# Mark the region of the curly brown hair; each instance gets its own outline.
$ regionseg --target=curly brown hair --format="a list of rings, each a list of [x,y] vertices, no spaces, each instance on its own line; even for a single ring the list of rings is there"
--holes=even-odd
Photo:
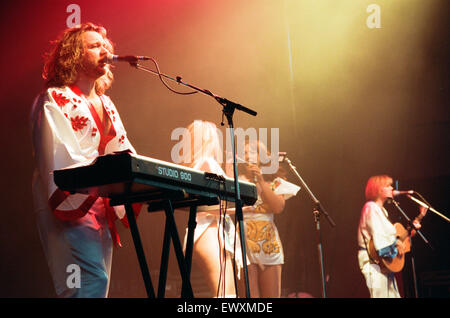
[[[45,62],[42,75],[45,81],[45,87],[60,87],[74,84],[77,78],[83,55],[84,49],[81,35],[88,31],[93,31],[101,34],[108,44],[108,50],[113,54],[113,44],[106,36],[106,28],[89,22],[65,30],[56,41],[52,41],[53,47],[45,56]],[[98,79],[95,87],[98,94],[101,95],[112,85],[113,75],[109,66],[106,73]]]

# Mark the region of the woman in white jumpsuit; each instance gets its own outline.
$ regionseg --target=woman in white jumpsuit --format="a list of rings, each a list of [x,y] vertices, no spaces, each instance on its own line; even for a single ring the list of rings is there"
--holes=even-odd
[[[379,257],[388,258],[393,258],[400,254],[404,253],[404,245],[402,241],[397,239],[397,233],[395,228],[388,218],[389,216],[387,211],[384,207],[384,203],[393,196],[392,178],[386,175],[381,175],[377,176],[373,176],[368,180],[365,191],[366,202],[362,210],[358,230],[357,237],[359,249],[358,254],[358,261],[360,269],[363,275],[372,298],[401,298],[394,274],[382,266],[381,267],[371,259],[367,250],[370,241],[372,240],[376,251]],[[421,208],[420,217],[415,218],[414,225],[416,228],[420,228],[419,219],[425,215],[426,211]]]

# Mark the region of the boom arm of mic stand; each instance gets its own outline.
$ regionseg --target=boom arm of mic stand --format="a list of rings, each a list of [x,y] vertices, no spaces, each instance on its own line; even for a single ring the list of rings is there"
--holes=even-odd
[[[408,194],[407,197],[408,197],[413,201],[414,201],[418,204],[428,209],[434,213],[438,215],[442,218],[448,222],[450,222],[450,219],[441,213],[437,211],[432,207],[428,204],[427,204]]]
[[[292,171],[295,173],[301,184],[306,190],[309,195],[315,204],[315,208],[313,210],[314,219],[316,223],[317,243],[320,270],[321,274],[322,290],[322,297],[325,298],[327,297],[326,286],[326,282],[324,260],[322,244],[322,237],[320,227],[320,214],[325,215],[330,224],[334,227],[335,223],[334,222],[325,210],[321,204],[316,198],[305,182],[287,157],[284,159],[289,165]]]
[[[325,216],[332,227],[335,227],[336,225],[332,218],[329,215],[323,207],[321,203],[317,199],[307,185],[300,175],[297,171],[295,166],[293,166],[291,161],[286,157],[285,156],[285,160],[288,164],[301,183],[301,184],[307,192],[310,197],[314,203],[317,210]]]
[[[411,228],[411,229],[415,229],[415,230],[427,245],[429,245],[430,248],[433,249],[432,245],[429,242],[421,232],[419,229],[416,229],[411,220],[406,214],[400,207],[398,203],[398,202],[393,199],[391,199],[392,202],[395,206],[401,213],[408,223]]]
[[[242,105],[233,102],[225,98],[215,95],[211,91],[194,86],[194,85],[183,82],[181,77],[178,76],[175,78],[172,77],[159,72],[157,72],[146,67],[142,66],[137,63],[130,63],[130,65],[138,69],[151,73],[155,75],[160,76],[178,83],[187,87],[191,88],[196,91],[212,97],[220,104],[225,107],[229,109],[229,112],[234,112],[234,108],[254,116],[257,116],[257,112],[250,109]]]
[[[223,98],[216,96],[213,97],[218,101],[218,102],[224,106],[232,107],[239,110],[247,113],[253,116],[256,116],[257,114],[258,113],[246,107],[228,100],[228,99]]]

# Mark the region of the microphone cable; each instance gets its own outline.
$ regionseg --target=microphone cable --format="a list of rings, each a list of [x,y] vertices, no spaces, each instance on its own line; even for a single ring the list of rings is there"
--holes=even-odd
[[[217,234],[218,238],[219,254],[219,277],[218,284],[216,292],[216,297],[219,297],[221,291],[224,298],[226,295],[226,263],[227,259],[226,240],[226,228],[227,224],[226,219],[227,215],[228,203],[226,195],[226,180],[223,176],[218,176],[219,178],[218,186],[219,186],[218,192],[219,194],[219,217]],[[223,194],[225,197],[225,201],[222,197],[221,188],[222,183],[224,189]],[[221,233],[222,235],[222,241],[221,238]]]
[[[183,92],[177,91],[173,89],[164,81],[163,76],[170,78],[170,77],[161,73],[159,66],[157,62],[154,58],[150,57],[148,58],[153,62],[155,66],[157,71],[156,72],[140,65],[136,62],[130,62],[130,65],[142,70],[149,71],[153,73],[157,73],[158,77],[165,87],[174,93],[182,95],[190,95],[198,93],[197,91]],[[176,80],[179,83],[181,83],[181,77],[177,75]]]

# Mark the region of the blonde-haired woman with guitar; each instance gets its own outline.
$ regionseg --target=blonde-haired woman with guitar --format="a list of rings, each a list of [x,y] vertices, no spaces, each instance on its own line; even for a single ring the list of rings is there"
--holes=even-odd
[[[358,259],[360,269],[365,278],[368,289],[372,298],[397,298],[401,297],[399,293],[394,273],[401,270],[403,266],[404,258],[405,253],[409,251],[409,243],[410,238],[407,232],[400,223],[392,224],[388,218],[388,212],[384,207],[384,203],[393,196],[392,177],[385,175],[371,176],[367,183],[365,191],[366,202],[362,210],[360,220],[357,237],[359,246]],[[426,209],[421,208],[420,213],[413,223],[416,228],[420,228],[420,221],[426,213]]]

